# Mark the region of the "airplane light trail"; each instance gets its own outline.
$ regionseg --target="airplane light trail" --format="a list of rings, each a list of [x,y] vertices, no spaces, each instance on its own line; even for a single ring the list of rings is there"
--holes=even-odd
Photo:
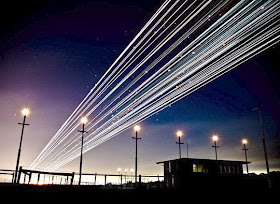
[[[271,0],[262,1],[258,0],[252,1],[228,1],[191,1],[179,0],[175,1],[167,0],[163,4],[129,44],[74,111],[34,161],[29,168],[32,169],[39,168],[49,171],[54,171],[78,157],[80,153],[81,137],[77,131],[80,125],[80,120],[83,116],[89,119],[86,129],[89,133],[84,138],[84,153],[114,137],[138,123],[157,113],[202,87],[251,58],[279,42],[279,34],[280,26],[279,21],[280,9],[280,2]]]

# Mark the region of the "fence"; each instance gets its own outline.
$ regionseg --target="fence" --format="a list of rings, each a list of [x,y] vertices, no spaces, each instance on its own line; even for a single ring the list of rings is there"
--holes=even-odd
[[[16,171],[12,170],[0,169],[0,176],[1,174],[0,182],[5,183],[9,183],[10,179],[11,181],[14,176],[14,172]]]
[[[27,170],[20,167],[17,180],[16,178],[17,183],[25,184],[48,185],[78,185],[79,174],[74,172],[70,173],[54,172],[48,172],[31,170]],[[96,173],[92,174],[88,174],[84,173],[81,178],[81,184],[84,185],[107,186],[120,186],[129,188],[135,186],[135,175],[111,174],[100,174]],[[154,176],[140,175],[137,178],[137,182],[143,184],[148,183],[152,184],[153,183],[157,183],[157,185],[162,181],[164,177],[159,175]]]

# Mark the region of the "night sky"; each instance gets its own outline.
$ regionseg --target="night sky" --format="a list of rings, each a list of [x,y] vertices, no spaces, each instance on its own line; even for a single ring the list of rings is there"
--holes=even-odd
[[[19,142],[21,126],[16,124],[22,120],[20,113],[21,108],[27,106],[33,111],[26,121],[31,124],[25,131],[21,161],[21,165],[27,168],[37,156],[88,92],[163,2],[158,0],[152,1],[134,0],[120,1],[55,0],[37,2],[25,1],[20,3],[16,1],[10,1],[5,10],[5,14],[1,11],[0,46],[0,165],[0,169],[15,169],[16,159]],[[218,158],[223,159],[244,160],[244,154],[242,150],[241,139],[246,137],[249,141],[249,147],[248,158],[251,163],[248,170],[256,173],[265,172],[265,167],[258,114],[251,110],[258,106],[262,107],[266,134],[269,160],[271,170],[280,170],[280,106],[279,65],[279,44],[262,53],[168,108],[141,123],[142,129],[139,136],[143,139],[139,142],[139,174],[152,175],[163,174],[163,169],[155,162],[178,158],[178,145],[176,145],[176,132],[179,128],[184,132],[182,154],[186,158],[186,143],[189,142],[189,157],[214,159],[215,155],[212,146],[211,135],[216,134],[220,135]],[[83,171],[89,173],[116,173],[118,168],[134,168],[135,147],[133,138],[134,134],[133,130],[128,130],[85,154]],[[60,171],[78,171],[79,160],[77,159],[60,169]]]

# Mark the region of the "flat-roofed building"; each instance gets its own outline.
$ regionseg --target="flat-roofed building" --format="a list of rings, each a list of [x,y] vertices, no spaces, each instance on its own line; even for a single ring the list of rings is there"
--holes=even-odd
[[[216,182],[221,179],[228,179],[233,177],[235,178],[239,177],[243,175],[243,164],[247,163],[243,161],[218,160],[203,159],[185,158],[181,158],[183,159],[178,159],[159,162],[156,164],[160,164],[164,166],[164,182],[167,187],[183,187],[188,185],[192,185],[198,182],[206,184],[212,180],[214,177]]]

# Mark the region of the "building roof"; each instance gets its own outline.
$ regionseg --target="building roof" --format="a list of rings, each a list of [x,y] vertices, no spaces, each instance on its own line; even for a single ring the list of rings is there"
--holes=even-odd
[[[165,162],[172,161],[183,160],[187,161],[186,160],[195,161],[199,161],[214,162],[229,163],[240,163],[245,164],[247,163],[248,164],[252,162],[241,161],[231,160],[221,160],[211,159],[207,159],[191,158],[182,158],[180,159],[176,159],[164,161],[158,162],[155,164],[163,164]]]

